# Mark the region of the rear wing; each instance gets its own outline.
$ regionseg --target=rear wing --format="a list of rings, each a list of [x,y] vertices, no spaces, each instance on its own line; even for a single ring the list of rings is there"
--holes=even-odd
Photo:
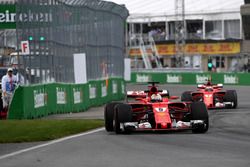
[[[143,91],[127,91],[127,97],[132,98],[146,98],[147,95],[148,94]]]
[[[127,91],[127,97],[132,98],[146,98],[148,96],[149,90],[145,90],[145,91],[140,90],[138,91]],[[167,90],[158,90],[158,93],[163,97],[169,97],[169,91]]]

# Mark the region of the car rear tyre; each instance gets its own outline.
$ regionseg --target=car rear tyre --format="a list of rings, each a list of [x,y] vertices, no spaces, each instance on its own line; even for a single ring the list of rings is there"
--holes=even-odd
[[[181,101],[188,101],[186,102],[192,101],[192,96],[190,91],[185,91],[187,92],[182,93],[181,97]]]
[[[208,131],[209,125],[209,121],[208,114],[206,106],[203,102],[195,102],[191,104],[191,120],[200,120],[204,121],[204,124],[194,124],[192,128],[193,128],[192,131],[194,133],[204,133]]]
[[[114,129],[116,133],[116,134],[120,134],[122,132],[121,125],[123,123],[128,122],[132,122],[132,107],[130,105],[126,104],[118,104],[120,105],[116,105],[115,109],[114,120]],[[128,132],[125,128],[124,130],[123,128],[124,132]]]
[[[237,108],[238,104],[237,98],[237,94],[235,90],[227,90],[223,98],[224,102],[229,102],[233,103],[233,105],[228,107],[229,108]]]
[[[106,131],[110,132],[114,131],[114,127],[113,123],[114,117],[115,106],[119,104],[123,104],[122,103],[116,102],[110,102],[112,103],[108,103],[105,107],[104,114],[105,123],[105,127]]]

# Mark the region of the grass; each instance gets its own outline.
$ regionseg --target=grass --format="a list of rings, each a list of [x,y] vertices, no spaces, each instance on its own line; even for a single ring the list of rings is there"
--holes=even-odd
[[[102,127],[104,124],[103,120],[86,120],[82,119],[80,120],[0,120],[0,143],[12,143],[29,142],[46,141],[55,139],[83,132],[100,127]]]

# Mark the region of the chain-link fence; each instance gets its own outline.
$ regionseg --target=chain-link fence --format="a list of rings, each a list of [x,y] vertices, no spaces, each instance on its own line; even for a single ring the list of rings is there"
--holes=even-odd
[[[57,82],[65,82],[69,83],[74,82],[74,61],[73,57],[74,53],[86,53],[87,75],[88,80],[104,78],[104,77],[123,76],[124,49],[125,27],[125,21],[128,15],[128,11],[125,7],[113,3],[96,0],[18,0],[16,4],[17,44],[19,48],[21,41],[29,41],[30,47],[30,54],[24,56],[19,52],[19,70],[23,77],[26,83],[43,83],[56,81]]]

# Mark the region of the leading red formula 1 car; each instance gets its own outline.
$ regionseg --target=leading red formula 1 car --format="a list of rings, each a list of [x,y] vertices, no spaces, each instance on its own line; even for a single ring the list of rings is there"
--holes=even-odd
[[[152,86],[149,86],[149,90],[144,91],[147,95],[145,98],[143,92],[143,97],[139,93],[137,99],[134,95],[136,101],[132,102],[123,103],[115,102],[110,103],[106,105],[104,113],[105,121],[105,127],[108,132],[115,131],[117,134],[125,132],[140,131],[159,131],[163,130],[167,131],[184,130],[190,129],[195,133],[206,133],[209,127],[209,122],[207,108],[203,102],[176,102],[177,96],[164,97],[162,98],[160,94],[163,91],[157,89],[156,82],[151,82]]]
[[[216,108],[236,108],[238,104],[237,95],[236,91],[234,90],[224,90],[222,84],[212,84],[211,79],[208,79],[206,83],[202,84],[197,86],[197,90],[195,91],[187,91],[183,93],[181,97],[181,101],[186,102],[191,101],[195,102],[199,101],[203,101],[209,109]]]

